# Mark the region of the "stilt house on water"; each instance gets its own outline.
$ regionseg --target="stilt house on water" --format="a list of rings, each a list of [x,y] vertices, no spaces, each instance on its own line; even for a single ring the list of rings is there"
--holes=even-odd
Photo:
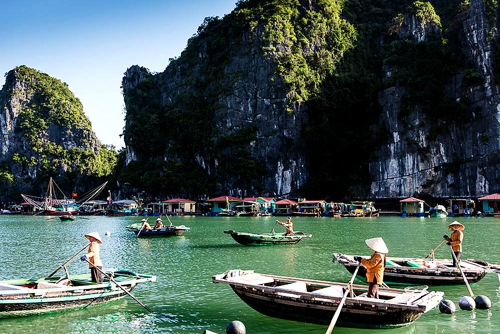
[[[480,204],[479,207],[483,209],[482,210],[483,214],[488,215],[492,215],[496,217],[500,217],[500,194],[496,193],[482,197],[478,199],[482,204],[482,207]]]
[[[422,200],[415,198],[412,197],[401,200],[400,201],[401,216],[404,217],[410,216],[414,216],[418,217],[425,216],[424,205],[424,200]]]
[[[296,202],[292,200],[287,199],[283,199],[278,201],[274,203],[274,215],[280,216],[279,215],[283,216],[293,214],[297,212],[298,210],[298,202]]]

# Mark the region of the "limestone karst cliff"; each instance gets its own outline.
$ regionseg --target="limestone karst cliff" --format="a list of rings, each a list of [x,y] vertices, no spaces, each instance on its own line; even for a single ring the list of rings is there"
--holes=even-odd
[[[223,18],[207,18],[179,57],[171,60],[163,73],[152,73],[139,66],[130,66],[123,79],[123,89],[127,112],[124,133],[129,165],[122,176],[136,186],[170,194],[189,194],[196,198],[212,194],[294,196],[337,199],[352,198],[399,198],[408,196],[475,197],[492,192],[500,192],[498,177],[499,128],[498,85],[500,81],[498,61],[497,4],[496,0],[402,1],[363,0],[347,1],[322,0],[272,1],[247,0],[239,1],[235,10]]]
[[[214,187],[208,184],[206,188],[184,189],[192,196],[217,193],[230,194],[236,196],[296,194],[307,178],[307,171],[301,133],[307,118],[305,102],[316,89],[323,77],[333,71],[342,54],[352,47],[355,37],[352,26],[340,17],[340,8],[335,1],[242,1],[234,11],[223,18],[207,18],[179,58],[171,61],[163,73],[152,74],[136,65],[127,70],[123,79],[123,89],[127,112],[124,132],[128,161],[140,164],[153,164],[157,174],[148,173],[148,177],[161,181],[163,191],[172,194],[183,191],[168,181],[167,174],[173,172],[175,162],[192,171],[198,170],[212,179]],[[149,188],[156,187],[144,178],[133,183]],[[190,179],[190,175],[183,175],[184,180]]]
[[[454,24],[443,34],[464,59],[458,62],[448,57],[434,68],[426,68],[427,72],[435,70],[432,75],[444,74],[444,67],[453,64],[439,86],[432,87],[443,95],[429,106],[428,101],[410,99],[418,94],[426,93],[424,88],[418,90],[403,84],[390,85],[378,95],[383,110],[380,122],[389,135],[388,143],[377,148],[370,162],[370,173],[372,177],[371,195],[379,198],[429,195],[437,197],[480,197],[486,194],[500,191],[499,158],[500,140],[499,113],[500,109],[499,78],[495,71],[498,66],[498,53],[496,22],[496,1],[470,0],[470,7],[455,17]],[[401,40],[409,36],[419,43],[431,43],[422,31],[435,29],[436,22],[423,20],[413,13],[406,15],[401,30],[405,33]],[[384,67],[386,81],[391,81],[390,77],[399,76],[406,70],[399,64]],[[442,47],[443,41],[440,35],[434,34],[434,44]],[[441,103],[446,99],[449,103],[446,110]],[[420,82],[432,86],[432,81]],[[488,6],[494,5],[493,11]],[[424,53],[416,56],[424,57]]]
[[[1,195],[14,200],[19,192],[28,192],[34,195],[43,195],[49,177],[53,177],[66,187],[66,191],[88,190],[86,177],[100,177],[112,175],[117,155],[103,147],[92,130],[91,125],[84,113],[82,104],[60,80],[25,66],[21,66],[7,72],[5,84],[0,92],[0,130],[2,137],[0,144],[0,181],[3,185]]]

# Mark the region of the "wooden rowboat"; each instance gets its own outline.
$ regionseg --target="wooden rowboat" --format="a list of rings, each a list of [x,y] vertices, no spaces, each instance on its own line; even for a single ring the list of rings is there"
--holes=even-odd
[[[70,215],[63,215],[58,217],[61,219],[59,220],[64,221],[72,221],[76,219],[76,216]]]
[[[142,229],[141,231],[141,223],[135,223],[127,226],[127,230],[134,233],[140,237],[161,237],[180,236],[186,231],[190,230],[190,228],[183,225],[177,226],[168,226],[160,228],[154,228],[150,230]]]
[[[459,269],[452,265],[452,260],[444,259],[433,259],[388,257],[384,274],[384,282],[393,284],[418,285],[450,285],[465,284]],[[492,272],[500,273],[500,267],[482,261],[474,260],[461,260],[460,265],[469,283],[474,283],[480,281],[487,273]],[[338,253],[333,253],[333,262],[337,261],[343,265],[352,274],[353,274],[358,262],[354,260],[354,255],[345,255]],[[366,268],[361,266],[357,274],[358,278],[365,280]],[[364,256],[364,258],[369,258],[369,256]]]
[[[81,308],[116,300],[124,297],[126,293],[114,283],[105,278],[103,283],[97,283],[91,282],[90,274],[74,275],[67,277],[57,277],[0,281],[0,318],[27,316]],[[139,283],[156,281],[156,276],[138,274],[128,271],[121,270],[106,273],[112,276],[114,281],[128,291],[132,291],[135,286]]]
[[[380,299],[366,297],[368,287],[361,285],[352,285],[352,290],[348,289],[349,284],[262,274],[256,273],[252,270],[230,270],[225,273],[213,276],[213,283],[228,283],[237,295],[246,303],[257,311],[266,315],[284,319],[328,325],[345,293],[349,294],[341,311],[336,325],[347,327],[378,328],[390,328],[408,325],[416,320],[423,314],[437,306],[443,298],[444,293],[439,291],[415,290],[407,290],[387,288],[379,288]]]
[[[264,245],[282,245],[295,244],[299,242],[302,238],[309,238],[313,235],[308,234],[298,231],[291,235],[287,235],[284,233],[264,233],[258,234],[252,233],[238,232],[234,230],[223,231],[225,233],[230,234],[234,240],[243,245],[251,246]]]

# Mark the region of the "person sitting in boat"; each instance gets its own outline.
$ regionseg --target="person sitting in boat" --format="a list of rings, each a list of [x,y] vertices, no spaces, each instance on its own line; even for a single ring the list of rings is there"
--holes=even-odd
[[[291,217],[288,217],[286,222],[281,222],[278,220],[276,220],[277,223],[285,227],[286,228],[286,232],[285,235],[292,235],[294,234],[293,229],[293,223],[291,221]]]
[[[99,255],[100,249],[99,244],[102,244],[102,241],[97,231],[85,235],[86,238],[89,239],[90,243],[87,255],[81,256],[81,261],[89,260],[89,267],[91,271],[91,277],[93,282],[99,283],[103,281],[100,270],[102,270],[102,262]]]
[[[452,231],[455,231],[451,234],[451,238],[446,235],[443,236],[444,239],[447,240],[447,244],[452,246],[452,249],[455,254],[457,261],[459,261],[462,253],[463,232],[460,232],[466,227],[457,221],[452,222],[449,226],[448,224],[448,229]],[[453,266],[458,266],[458,264],[455,260],[455,258],[453,258]]]
[[[147,231],[152,229],[152,228],[149,223],[148,223],[146,219],[143,219],[141,220],[142,224],[141,228]]]
[[[155,229],[163,228],[164,225],[163,224],[161,218],[157,218],[156,221],[155,225]]]
[[[379,298],[378,289],[379,291],[379,284],[383,284],[383,276],[386,264],[386,257],[388,252],[388,248],[382,238],[378,237],[379,238],[374,238],[365,240],[366,245],[370,248],[376,252],[368,259],[364,259],[359,256],[354,257],[356,258],[354,259],[367,268],[366,280],[369,284],[368,292],[367,297],[372,298]]]

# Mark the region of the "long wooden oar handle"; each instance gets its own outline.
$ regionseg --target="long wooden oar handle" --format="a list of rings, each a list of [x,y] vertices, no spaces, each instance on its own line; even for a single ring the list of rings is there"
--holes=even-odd
[[[344,304],[348,294],[348,292],[346,291],[340,303],[339,304],[335,313],[325,334],[330,334],[332,331],[341,312],[341,310]],[[348,287],[351,286],[355,278],[360,267],[361,263],[358,263],[358,264],[351,279],[348,284]]]
[[[452,255],[453,259],[454,259],[457,266],[458,267],[461,274],[468,290],[472,298],[475,299],[475,297],[470,286],[466,277],[461,268],[459,263],[453,250],[453,248],[450,244],[450,248]]]
[[[81,253],[89,247],[89,246],[91,244],[87,245],[75,255],[69,260],[58,268],[47,277],[51,277],[55,274],[62,268],[70,262],[75,258]]]
[[[434,253],[441,245],[445,240],[446,242],[446,239],[443,239],[438,246],[429,253],[425,258],[426,259]]]
[[[100,268],[96,266],[87,259],[84,260],[96,269],[106,277],[112,282],[126,293],[138,303],[148,311],[151,313],[155,313],[135,297],[127,290],[116,282],[116,281],[112,279],[112,277],[107,274],[100,269]]]

